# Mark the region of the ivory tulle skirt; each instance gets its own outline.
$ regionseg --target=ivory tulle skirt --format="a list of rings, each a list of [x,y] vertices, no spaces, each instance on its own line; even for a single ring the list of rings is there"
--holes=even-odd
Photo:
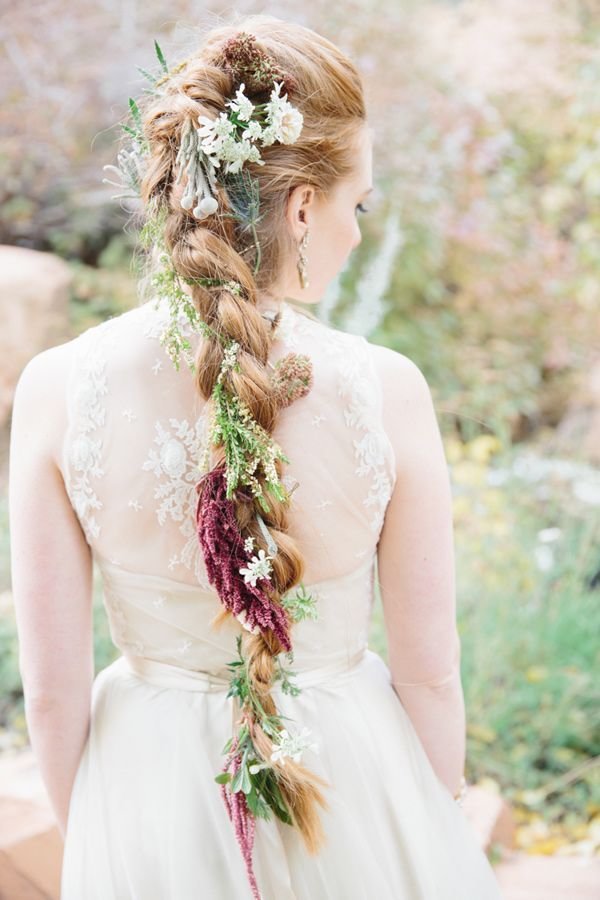
[[[91,729],[74,782],[64,849],[61,900],[252,900],[245,866],[215,776],[223,766],[222,748],[232,732],[232,701],[220,680],[146,659],[131,660],[122,656],[98,674],[94,682]],[[332,785],[325,791],[330,810],[320,812],[328,842],[316,856],[310,856],[296,830],[277,819],[257,819],[253,860],[262,900],[500,900],[501,896],[495,874],[461,808],[437,777],[406,712],[391,685],[389,668],[378,654],[370,650],[347,666],[331,665],[298,674],[294,680],[303,690],[296,698],[276,691],[277,708],[299,728],[309,727],[318,750],[305,751],[303,761]]]

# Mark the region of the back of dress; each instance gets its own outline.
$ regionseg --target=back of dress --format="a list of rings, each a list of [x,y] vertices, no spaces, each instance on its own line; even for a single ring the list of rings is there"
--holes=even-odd
[[[83,333],[75,342],[67,394],[69,418],[64,441],[63,470],[69,495],[103,576],[105,602],[113,637],[123,655],[97,674],[94,682],[90,730],[73,784],[63,858],[60,900],[194,900],[201,895],[216,900],[312,900],[319,898],[354,900],[501,900],[493,872],[458,806],[435,773],[406,712],[392,686],[387,665],[367,644],[373,595],[375,551],[394,480],[394,452],[382,425],[382,397],[371,346],[363,338],[338,332],[286,305],[271,352],[271,362],[291,351],[305,352],[313,359],[313,387],[308,394],[282,410],[273,435],[290,460],[283,477],[292,493],[288,526],[306,561],[303,585],[315,597],[318,617],[293,624],[294,680],[301,693],[287,695],[282,681],[272,688],[280,714],[312,738],[302,755],[306,767],[327,784],[321,820],[326,840],[318,855],[308,854],[297,830],[274,816],[257,819],[253,859],[238,850],[247,840],[238,816],[234,830],[216,780],[237,714],[228,671],[243,624],[230,616],[219,629],[210,624],[223,607],[207,578],[195,529],[196,489],[207,436],[208,411],[185,364],[177,372],[159,340],[169,310],[151,301]]]
[[[195,529],[196,488],[208,436],[208,406],[195,387],[193,375],[183,362],[178,372],[158,339],[168,318],[167,302],[154,299],[85,332],[76,339],[67,390],[68,424],[63,450],[63,473],[67,490],[103,577],[105,603],[114,642],[126,654],[222,674],[243,625],[231,617],[217,630],[209,624],[222,607],[217,594],[208,581]],[[382,395],[370,345],[364,338],[340,332],[286,304],[270,354],[272,362],[291,351],[307,353],[313,362],[313,387],[307,395],[281,411],[273,436],[290,460],[284,467],[283,482],[293,491],[289,514],[289,533],[297,539],[306,564],[303,585],[316,597],[318,618],[297,623],[293,631],[294,657],[298,670],[326,662],[347,661],[366,649],[372,601],[376,546],[395,478],[393,450],[382,425]],[[192,345],[203,338],[186,330]]]

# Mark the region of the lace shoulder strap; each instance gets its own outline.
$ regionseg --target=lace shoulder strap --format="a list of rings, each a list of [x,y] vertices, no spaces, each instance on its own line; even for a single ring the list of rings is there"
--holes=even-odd
[[[100,534],[100,525],[97,519],[97,511],[101,509],[102,504],[96,493],[97,481],[104,475],[103,446],[103,430],[106,418],[105,398],[108,392],[106,373],[106,363],[105,346],[112,336],[112,326],[110,319],[78,335],[73,342],[73,352],[66,385],[67,425],[63,441],[62,468],[66,489],[89,544]]]
[[[356,463],[355,474],[360,478],[365,479],[368,486],[363,502],[370,514],[369,526],[376,534],[381,530],[384,514],[396,481],[394,450],[383,424],[383,391],[370,344],[363,336],[349,334],[332,329],[332,344],[337,356],[337,393],[343,402],[343,413],[346,426],[354,432],[353,444]]]

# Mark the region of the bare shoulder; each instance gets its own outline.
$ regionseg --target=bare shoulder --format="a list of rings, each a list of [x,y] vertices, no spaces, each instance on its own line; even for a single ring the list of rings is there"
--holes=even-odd
[[[21,372],[17,383],[13,402],[12,429],[26,430],[55,460],[59,460],[59,449],[62,433],[66,424],[65,391],[69,369],[76,345],[76,339],[40,351],[29,360]]]
[[[407,356],[383,345],[369,343],[369,350],[380,379],[384,395],[384,402],[397,403],[430,403],[431,399],[430,389],[425,376],[417,364]]]
[[[379,377],[382,393],[382,416],[383,426],[394,448],[397,471],[414,471],[415,467],[430,464],[432,459],[439,458],[441,449],[441,437],[431,391],[427,379],[417,364],[405,355],[384,346],[370,344],[372,358]]]
[[[75,348],[76,338],[66,342],[43,350],[34,355],[27,363],[21,372],[17,384],[15,397],[21,404],[33,401],[37,398],[54,396],[57,387],[64,383]]]

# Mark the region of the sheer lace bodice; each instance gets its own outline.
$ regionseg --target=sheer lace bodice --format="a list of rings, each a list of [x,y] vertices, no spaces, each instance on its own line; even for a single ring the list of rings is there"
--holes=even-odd
[[[231,658],[241,624],[231,619],[217,631],[209,623],[222,606],[206,575],[194,527],[198,466],[207,440],[207,409],[184,362],[177,372],[158,338],[168,314],[166,301],[150,301],[88,330],[76,338],[67,388],[68,426],[64,440],[62,465],[66,488],[103,577],[105,602],[113,639],[123,653],[219,673]],[[290,510],[290,533],[298,539],[307,564],[303,584],[318,597],[319,618],[294,625],[294,656],[297,669],[350,657],[367,645],[377,542],[395,479],[393,450],[382,423],[382,394],[369,343],[364,338],[334,330],[284,302],[282,319],[271,352],[271,362],[293,350],[310,354],[315,369],[312,392],[281,412],[274,435],[291,461],[284,469],[286,485],[297,483]],[[186,330],[192,343],[203,338]]]

